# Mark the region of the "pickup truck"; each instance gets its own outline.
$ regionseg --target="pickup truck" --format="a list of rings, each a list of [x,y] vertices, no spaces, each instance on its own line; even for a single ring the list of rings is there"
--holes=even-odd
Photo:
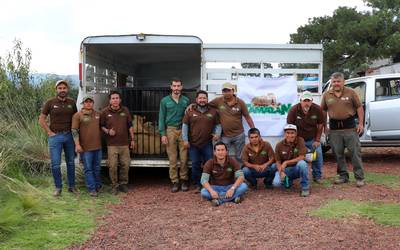
[[[349,79],[345,81],[345,86],[354,89],[359,96],[364,108],[365,117],[364,122],[364,131],[360,138],[361,145],[364,147],[383,147],[400,146],[400,73],[394,74],[372,75],[362,77]],[[329,81],[323,88],[324,92],[328,90],[330,86]]]

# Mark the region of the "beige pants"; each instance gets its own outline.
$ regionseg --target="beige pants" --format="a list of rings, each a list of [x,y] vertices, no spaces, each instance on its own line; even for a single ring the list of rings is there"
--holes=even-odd
[[[129,146],[109,146],[107,147],[108,151],[108,158],[109,174],[111,181],[112,187],[115,188],[119,186],[119,185],[128,184],[129,172],[130,161],[130,157]],[[118,165],[120,165],[119,173],[119,177],[118,174]]]
[[[176,184],[179,180],[183,180],[187,181],[188,179],[187,153],[187,149],[184,148],[184,144],[183,140],[181,136],[181,130],[172,127],[168,127],[166,131],[166,135],[168,139],[168,143],[166,148],[169,160],[169,173],[171,181]],[[178,159],[178,151],[179,149],[180,165],[179,178],[178,176],[177,157]]]

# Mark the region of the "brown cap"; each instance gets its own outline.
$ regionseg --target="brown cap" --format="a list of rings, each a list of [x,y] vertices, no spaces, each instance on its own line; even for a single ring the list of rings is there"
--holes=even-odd
[[[225,89],[230,89],[235,91],[236,89],[236,85],[228,82],[224,83],[222,86],[222,90]]]
[[[67,81],[63,80],[60,80],[56,82],[55,87],[56,88],[59,86],[57,85],[63,84],[67,86],[69,89],[69,85]]]

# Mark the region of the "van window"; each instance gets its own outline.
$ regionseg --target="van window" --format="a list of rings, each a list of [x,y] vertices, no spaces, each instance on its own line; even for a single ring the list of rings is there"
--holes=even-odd
[[[376,79],[375,86],[375,100],[378,101],[382,100],[395,99],[400,97],[400,78],[387,78],[385,79]]]
[[[346,84],[346,86],[352,88],[358,95],[362,104],[365,105],[365,101],[366,87],[366,83],[364,82],[352,82],[354,83]]]

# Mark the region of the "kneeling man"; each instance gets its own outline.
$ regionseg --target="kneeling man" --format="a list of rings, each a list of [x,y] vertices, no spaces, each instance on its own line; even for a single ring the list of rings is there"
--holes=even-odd
[[[228,156],[227,146],[223,142],[219,142],[214,145],[214,155],[213,159],[208,160],[204,166],[201,179],[201,183],[204,187],[201,191],[201,196],[206,199],[211,200],[212,206],[218,206],[225,202],[232,201],[239,204],[243,199],[243,195],[247,190],[247,185],[243,182],[244,178],[243,173],[238,162],[234,159]]]
[[[274,153],[272,146],[261,138],[260,131],[256,128],[251,128],[248,132],[249,143],[245,145],[242,154],[241,158],[244,165],[243,170],[245,178],[249,184],[253,189],[257,189],[257,178],[264,178],[264,184],[265,188],[272,188],[272,184],[276,170],[276,166],[274,163],[275,160]]]
[[[284,139],[276,145],[275,153],[275,157],[277,168],[281,175],[285,179],[284,183],[287,188],[291,186],[294,179],[301,178],[300,182],[302,190],[300,195],[304,197],[309,196],[308,164],[304,161],[305,157],[306,151],[305,143],[303,138],[297,136],[297,127],[292,124],[287,124],[284,128]]]

